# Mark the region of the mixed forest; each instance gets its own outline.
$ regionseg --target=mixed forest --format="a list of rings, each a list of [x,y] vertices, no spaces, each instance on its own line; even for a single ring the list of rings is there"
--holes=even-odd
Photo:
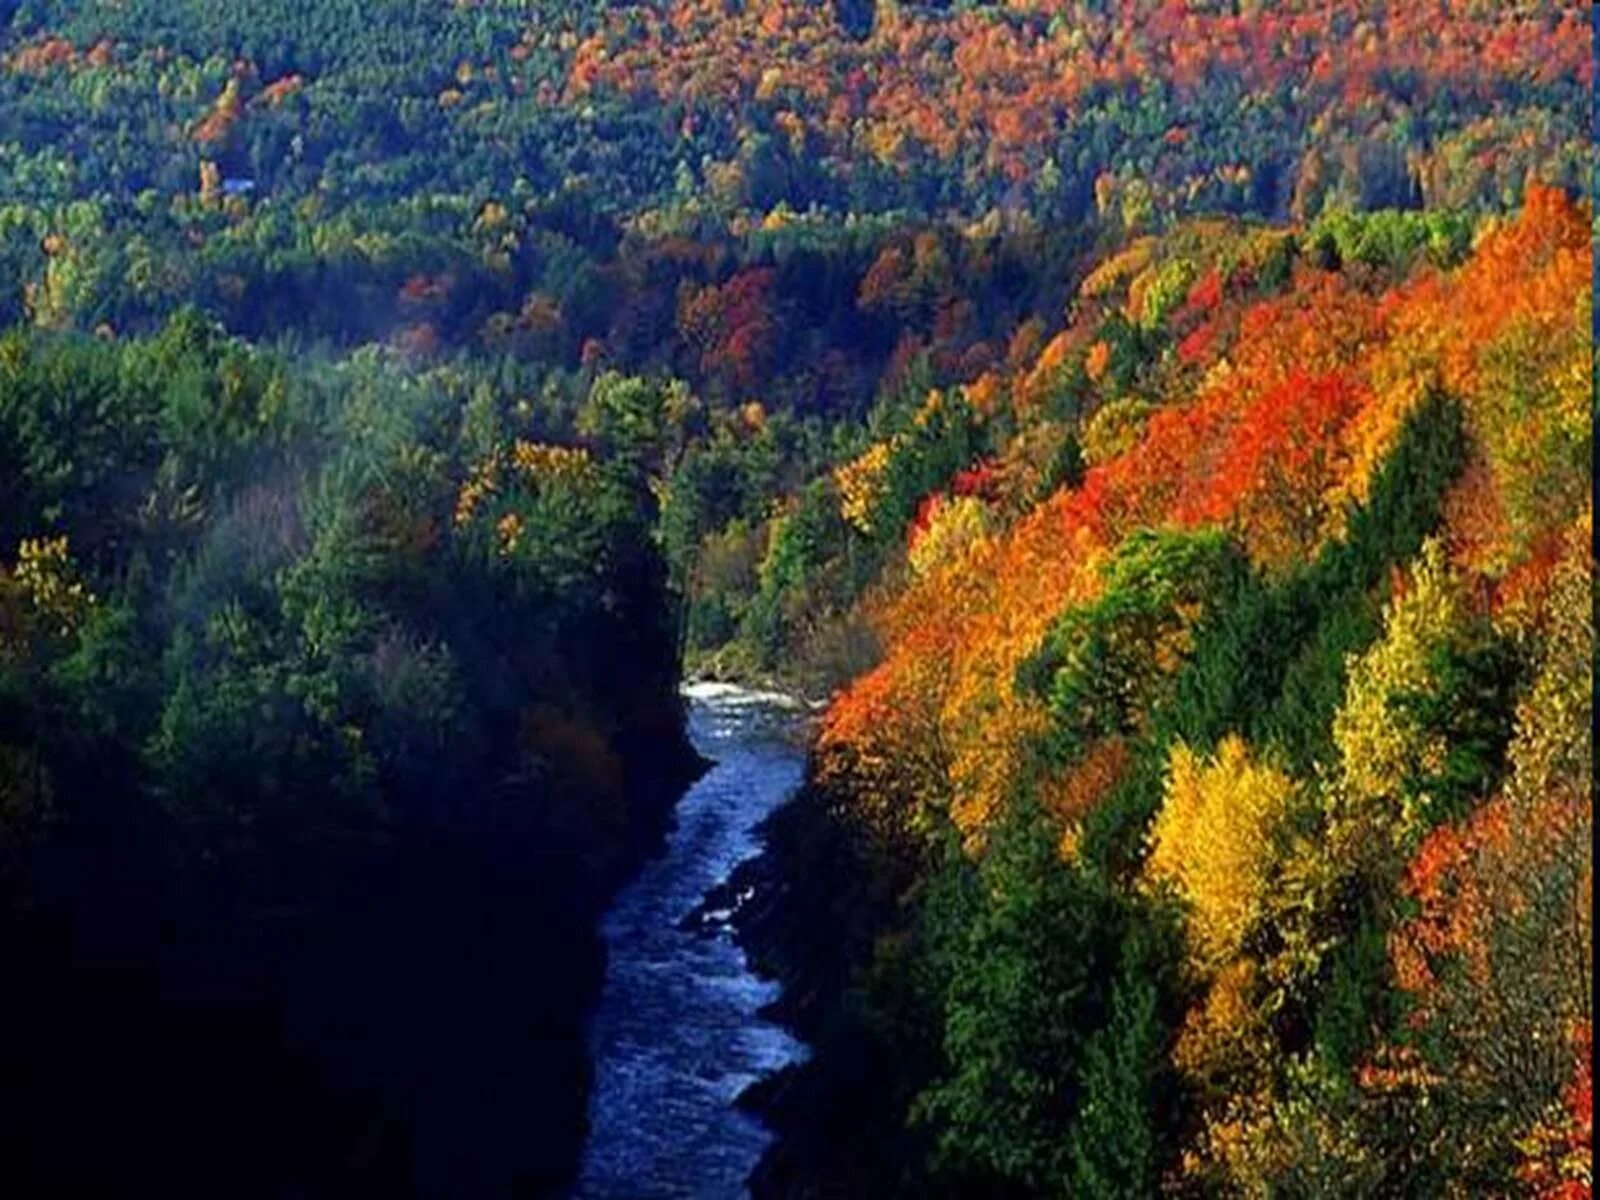
[[[752,935],[816,1054],[751,1094],[780,1139],[752,1183],[757,1196],[1590,1196],[1591,1185],[1594,243],[1591,14],[1570,0],[1191,0],[475,2],[471,0],[0,0],[0,941],[9,966],[0,1032],[0,1145],[17,1176],[101,1194],[551,1195],[568,1183],[583,1132],[582,1020],[599,980],[596,915],[651,847],[696,768],[676,687],[686,674],[776,685],[824,702],[803,793],[770,833],[782,905]],[[488,1054],[521,1084],[465,1077]]]

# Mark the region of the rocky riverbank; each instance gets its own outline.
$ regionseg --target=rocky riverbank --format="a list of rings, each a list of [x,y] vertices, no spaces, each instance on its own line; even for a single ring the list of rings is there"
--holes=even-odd
[[[746,1089],[739,1103],[767,1123],[776,1137],[748,1183],[754,1200],[800,1200],[812,1197],[886,1196],[893,1193],[902,1133],[892,1090],[883,1086],[894,1074],[857,994],[858,972],[870,961],[875,940],[894,928],[900,894],[910,878],[879,859],[830,810],[826,795],[809,784],[762,826],[763,853],[743,866],[707,904],[734,904],[733,920],[739,940],[757,969],[778,981],[782,990],[767,1012],[812,1048],[807,1059],[776,1072]]]

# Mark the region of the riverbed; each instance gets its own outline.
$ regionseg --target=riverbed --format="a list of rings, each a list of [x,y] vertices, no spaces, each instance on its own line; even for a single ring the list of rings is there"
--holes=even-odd
[[[606,980],[588,1033],[594,1077],[589,1109],[590,1131],[573,1200],[648,1200],[677,1197],[717,1200],[747,1196],[746,1180],[772,1138],[758,1120],[734,1106],[739,1093],[759,1078],[803,1057],[805,1047],[760,1012],[776,995],[776,985],[756,977],[734,937],[730,919],[747,896],[737,893],[707,909],[705,899],[760,850],[757,828],[798,789],[804,772],[803,707],[785,697],[717,684],[698,684],[688,689],[690,739],[712,766],[682,798],[663,850],[618,897],[601,927],[607,950]]]

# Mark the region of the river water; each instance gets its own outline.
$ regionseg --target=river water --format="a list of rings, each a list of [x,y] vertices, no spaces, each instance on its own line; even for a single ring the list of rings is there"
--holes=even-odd
[[[707,894],[759,850],[757,825],[791,795],[802,779],[801,710],[785,698],[722,685],[702,684],[688,688],[691,740],[714,765],[682,798],[664,851],[620,894],[601,928],[608,948],[607,975],[589,1033],[595,1076],[590,1105],[590,1129],[574,1200],[652,1200],[679,1197],[713,1200],[746,1196],[746,1179],[771,1139],[761,1123],[733,1105],[738,1094],[754,1080],[804,1055],[803,1046],[757,1013],[776,996],[776,986],[753,976],[723,911],[697,914]]]

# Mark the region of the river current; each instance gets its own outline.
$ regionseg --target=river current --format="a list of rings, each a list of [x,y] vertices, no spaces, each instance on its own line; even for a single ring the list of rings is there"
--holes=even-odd
[[[731,910],[701,912],[706,895],[760,849],[756,827],[791,795],[803,777],[802,710],[786,698],[714,683],[688,688],[690,735],[698,751],[714,764],[681,799],[665,848],[618,897],[601,928],[608,952],[606,980],[589,1031],[595,1075],[590,1104],[590,1129],[573,1200],[652,1200],[682,1197],[716,1200],[746,1196],[746,1179],[771,1139],[758,1120],[734,1107],[738,1093],[758,1078],[804,1056],[802,1044],[757,1013],[776,995],[776,986],[753,975],[728,922]]]

